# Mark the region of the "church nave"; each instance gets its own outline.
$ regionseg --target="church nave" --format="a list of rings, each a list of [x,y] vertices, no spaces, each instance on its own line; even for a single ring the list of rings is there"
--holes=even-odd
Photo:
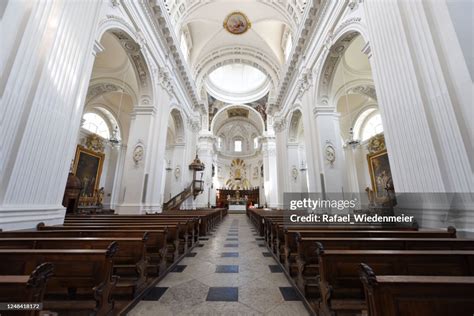
[[[3,42],[0,51],[0,316],[276,315],[293,316],[474,316],[474,150],[473,97],[474,59],[473,40],[474,0],[0,0],[0,28]]]
[[[175,315],[309,315],[295,290],[291,286],[280,267],[266,247],[263,237],[259,237],[246,215],[236,214],[229,214],[212,235],[200,238],[200,244],[196,247],[161,281],[127,314],[131,316]]]

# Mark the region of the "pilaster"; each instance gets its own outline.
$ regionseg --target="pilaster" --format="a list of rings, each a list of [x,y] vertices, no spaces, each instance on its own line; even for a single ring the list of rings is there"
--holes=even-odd
[[[16,41],[6,41],[2,48],[8,57],[4,65],[0,87],[1,98],[0,113],[2,120],[0,127],[0,141],[2,148],[0,159],[0,208],[1,228],[5,230],[31,228],[41,221],[51,224],[59,224],[63,221],[65,210],[61,204],[70,165],[70,157],[73,156],[87,89],[94,60],[93,50],[94,36],[103,3],[95,1],[51,1],[25,2],[9,1],[7,5],[2,22],[14,19],[24,21],[24,29],[16,28]]]

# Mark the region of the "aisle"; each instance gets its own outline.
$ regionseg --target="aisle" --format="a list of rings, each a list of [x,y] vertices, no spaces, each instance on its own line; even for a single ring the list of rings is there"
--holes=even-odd
[[[214,234],[208,238],[201,238],[201,247],[196,247],[190,255],[182,260],[173,273],[168,274],[146,298],[139,302],[129,315],[133,316],[144,315],[285,315],[299,316],[308,314],[303,304],[279,267],[258,236],[245,215],[229,214]]]

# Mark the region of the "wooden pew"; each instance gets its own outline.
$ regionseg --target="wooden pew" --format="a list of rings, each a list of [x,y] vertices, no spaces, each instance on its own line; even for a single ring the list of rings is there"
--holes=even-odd
[[[54,311],[71,310],[87,310],[93,315],[107,315],[112,313],[114,308],[114,301],[111,296],[117,282],[118,277],[112,274],[114,256],[119,248],[115,241],[106,249],[101,250],[79,249],[71,249],[67,250],[59,249],[0,249],[0,275],[10,274],[15,275],[30,274],[40,263],[51,262],[54,266],[54,275],[49,279],[46,289],[43,308]]]
[[[269,231],[267,239],[268,241],[268,245],[281,261],[284,261],[285,237],[286,234],[293,234],[293,232],[307,232],[327,230],[336,230],[338,231],[343,230],[347,231],[362,230],[368,230],[413,231],[417,231],[418,229],[417,225],[408,226],[392,226],[384,228],[380,225],[308,225],[304,226],[298,225],[288,225],[284,222],[270,219],[266,221],[269,227]],[[293,235],[287,245],[294,245]]]
[[[190,210],[168,211],[156,214],[146,214],[146,218],[142,215],[67,215],[65,221],[66,222],[70,220],[93,219],[142,219],[193,219],[198,219],[199,229],[199,236],[204,236],[220,222],[227,214],[227,209],[221,208],[217,209],[206,209]]]
[[[85,225],[89,226],[120,225],[131,225],[135,226],[152,225],[166,225],[171,226],[178,225],[182,229],[186,231],[186,233],[191,238],[188,238],[189,243],[189,247],[193,246],[198,240],[199,234],[199,218],[194,217],[192,218],[157,218],[140,215],[139,217],[129,218],[125,218],[121,216],[117,216],[110,218],[103,218],[101,215],[97,218],[91,218],[71,219],[67,217],[64,222],[63,226],[74,226]]]
[[[448,227],[447,230],[420,230],[416,231],[404,230],[351,230],[347,229],[343,230],[332,230],[322,229],[304,230],[290,228],[285,230],[285,240],[283,264],[292,277],[296,276],[297,270],[296,260],[297,254],[297,236],[310,237],[361,238],[369,237],[378,238],[456,238],[456,229],[453,227]]]
[[[62,226],[47,226],[43,223],[39,223],[37,226],[37,230],[56,230],[60,231],[71,230],[95,230],[99,231],[110,230],[115,230],[119,231],[128,230],[140,230],[144,232],[154,230],[167,230],[168,232],[169,239],[174,241],[171,245],[175,245],[175,249],[169,249],[170,252],[174,253],[174,262],[180,256],[187,252],[187,240],[188,236],[187,231],[187,224],[177,224],[175,223],[143,225],[139,224],[135,225],[86,225]]]
[[[319,271],[318,258],[316,252],[318,247],[318,243],[322,244],[325,250],[474,250],[474,240],[470,239],[444,238],[342,238],[320,237],[302,237],[298,233],[297,244],[297,255],[296,259],[297,271],[295,281],[298,287],[308,299],[319,297],[319,285],[318,281],[319,275]]]
[[[114,257],[113,274],[119,276],[113,296],[127,296],[131,298],[135,297],[145,290],[148,285],[148,279],[147,275],[148,267],[148,259],[146,252],[148,237],[147,232],[141,238],[108,238],[72,237],[50,238],[41,237],[25,238],[0,238],[0,249],[105,249],[113,242],[118,243],[118,248]]]
[[[173,226],[178,225],[178,226],[187,242],[186,247],[190,248],[198,243],[199,231],[199,222],[197,218],[181,219],[172,219],[168,218],[164,219],[158,219],[152,218],[148,219],[143,216],[136,218],[126,219],[116,215],[115,218],[107,219],[102,218],[90,219],[73,219],[75,220],[66,219],[63,226],[121,226],[140,227],[153,225],[166,226]]]
[[[168,240],[167,230],[153,230],[149,231],[135,230],[65,230],[41,230],[39,231],[13,231],[0,233],[0,238],[60,238],[83,237],[88,237],[111,238],[115,240],[126,237],[135,238],[142,238],[146,235],[148,239],[146,245],[146,255],[149,259],[148,266],[148,273],[154,276],[163,275],[167,267],[173,263],[175,259],[178,260],[177,251],[177,240]],[[172,250],[168,254],[168,249]],[[167,245],[168,241],[171,245]]]
[[[36,303],[40,304],[43,303],[43,299],[48,279],[53,275],[54,267],[52,263],[46,262],[39,265],[32,271],[30,275],[0,275],[0,302],[5,303]],[[39,316],[41,309],[31,309],[33,310],[15,311],[2,311],[1,314],[4,315],[31,316]]]
[[[453,250],[445,251],[423,250],[324,250],[322,244],[318,244],[317,250],[319,266],[319,285],[321,296],[319,304],[319,315],[335,315],[351,313],[360,313],[368,308],[365,304],[364,289],[359,277],[359,271],[360,263],[364,262],[373,268],[376,274],[398,275],[458,276],[474,276],[474,251],[463,251]]]
[[[398,276],[388,275],[376,275],[368,265],[361,263],[360,278],[364,287],[366,302],[368,309],[368,316],[403,316],[407,315],[426,316],[444,316],[448,315],[465,316],[472,316],[474,309],[474,277],[458,276],[420,276],[402,275]]]

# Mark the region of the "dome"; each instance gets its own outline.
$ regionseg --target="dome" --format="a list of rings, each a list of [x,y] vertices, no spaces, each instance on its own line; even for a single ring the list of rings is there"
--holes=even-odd
[[[261,98],[269,91],[270,86],[270,82],[267,76],[260,70],[250,65],[238,63],[234,63],[219,67],[210,73],[206,81],[206,85],[208,92],[216,98],[229,103],[245,103],[252,102]]]

